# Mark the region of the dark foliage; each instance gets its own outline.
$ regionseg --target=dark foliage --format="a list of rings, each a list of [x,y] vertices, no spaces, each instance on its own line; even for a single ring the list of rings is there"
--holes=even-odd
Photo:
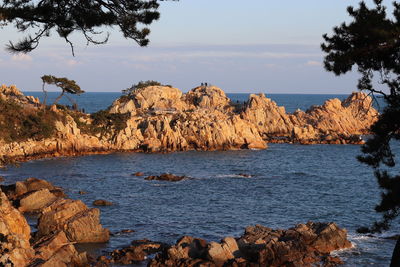
[[[33,139],[38,140],[51,137],[55,132],[55,122],[61,118],[55,113],[46,109],[38,111],[35,109],[28,109],[12,101],[5,101],[0,99],[0,139],[2,139],[6,142],[25,141],[30,138]]]
[[[135,84],[130,87],[126,89],[122,90],[123,94],[128,95],[128,96],[134,93],[136,90],[150,86],[159,86],[163,85],[159,82],[153,80],[149,80],[147,81],[141,81],[136,84]],[[171,87],[170,85],[169,87]]]
[[[0,23],[6,25],[12,23],[17,30],[21,32],[34,32],[34,35],[28,35],[23,39],[16,43],[10,42],[7,48],[11,52],[22,52],[27,53],[35,49],[39,44],[42,37],[48,37],[53,30],[71,46],[72,52],[74,55],[73,45],[69,38],[72,32],[78,32],[82,33],[88,44],[103,44],[107,42],[110,34],[98,30],[99,27],[118,27],[125,38],[133,39],[141,46],[146,46],[149,42],[147,37],[151,31],[146,27],[141,27],[141,25],[148,25],[159,18],[159,14],[157,11],[159,5],[156,0],[144,1],[146,0],[128,0],[124,1],[112,0],[87,0],[79,1],[65,0],[59,1],[43,0],[39,1],[31,0],[4,0],[0,5]],[[97,36],[101,38],[96,39]]]
[[[354,20],[348,24],[344,23],[338,27],[334,27],[334,36],[323,35],[325,42],[321,46],[323,51],[327,53],[324,64],[327,70],[339,75],[349,72],[355,65],[361,76],[358,82],[358,89],[381,95],[386,102],[386,106],[376,122],[371,129],[373,136],[362,148],[363,156],[359,156],[358,159],[374,168],[376,178],[382,190],[381,201],[376,207],[376,211],[383,214],[383,218],[380,222],[376,222],[371,228],[360,228],[360,232],[387,230],[392,220],[399,215],[400,201],[400,175],[390,174],[389,169],[397,164],[391,148],[391,142],[400,140],[400,58],[400,3],[393,2],[394,8],[393,17],[387,16],[386,9],[382,4],[382,0],[374,0],[374,8],[369,8],[364,2],[360,3],[358,8],[348,7],[348,13]],[[373,83],[378,82],[378,86]]]
[[[51,75],[45,75],[41,77],[43,84],[42,89],[45,94],[45,99],[46,101],[47,93],[44,89],[45,84],[54,85],[58,87],[62,90],[61,94],[55,100],[53,104],[57,104],[57,103],[65,93],[73,94],[77,94],[78,95],[84,93],[84,92],[80,87],[74,80],[70,80],[64,77],[63,78],[59,78]],[[78,105],[74,102],[72,98],[68,98],[75,107]]]
[[[322,50],[327,53],[324,61],[326,70],[333,72],[337,75],[345,74],[356,67],[361,76],[358,82],[358,89],[367,91],[372,95],[377,94],[383,97],[386,106],[376,122],[371,129],[373,135],[362,148],[363,155],[357,158],[362,162],[373,167],[379,185],[382,190],[380,203],[375,207],[376,212],[382,213],[382,219],[370,227],[363,227],[358,229],[359,233],[374,232],[380,232],[389,228],[392,221],[399,215],[400,207],[400,174],[388,172],[396,165],[395,156],[392,151],[391,144],[400,140],[400,3],[393,2],[394,9],[392,17],[388,16],[381,0],[374,0],[374,7],[370,8],[362,1],[358,8],[348,7],[347,11],[353,20],[348,24],[344,23],[334,29],[334,36],[323,35],[325,42],[321,46]],[[391,266],[400,266],[400,238],[393,253]]]
[[[101,110],[97,112],[90,115],[93,121],[92,122],[92,126],[91,124],[90,130],[92,134],[96,134],[100,133],[102,136],[113,131],[117,133],[125,128],[126,128],[126,123],[129,118],[129,114],[123,114],[117,113],[113,114],[106,110]]]

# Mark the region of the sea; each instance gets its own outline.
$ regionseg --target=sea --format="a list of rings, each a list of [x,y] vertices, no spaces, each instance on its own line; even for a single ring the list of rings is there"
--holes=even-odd
[[[132,240],[147,239],[173,244],[184,234],[215,241],[227,236],[239,237],[243,233],[246,226],[259,224],[273,228],[285,229],[307,221],[322,222],[334,222],[348,231],[348,238],[353,243],[353,248],[333,252],[344,260],[344,266],[388,266],[396,241],[388,238],[400,233],[399,220],[395,221],[390,231],[375,235],[357,234],[356,229],[362,226],[369,226],[381,217],[373,209],[379,202],[381,194],[371,168],[357,161],[356,156],[361,154],[360,145],[318,145],[270,144],[267,150],[210,151],[193,151],[162,154],[136,153],[119,153],[35,160],[0,170],[0,175],[5,177],[3,184],[10,184],[29,177],[45,179],[63,188],[70,198],[80,199],[90,207],[95,199],[104,199],[114,202],[114,206],[100,207],[102,224],[114,233],[109,243],[79,246],[96,255],[129,245]],[[308,95],[273,94],[267,95],[290,112],[300,109],[305,110],[313,105],[320,105],[329,98],[345,99],[346,95]],[[110,105],[120,93],[86,93],[76,98],[79,106],[87,112],[95,112]],[[178,182],[147,181],[132,174],[142,172],[147,176],[169,172],[178,175],[184,175],[188,178]],[[227,94],[234,101],[246,101],[249,94]],[[394,153],[400,156],[400,144],[394,144]],[[32,228],[36,228],[36,217],[29,217]],[[118,234],[122,229],[133,229],[132,233]],[[29,95],[41,96],[41,92],[25,92]],[[86,195],[80,195],[78,191],[87,191]],[[252,177],[246,178],[239,174],[246,174]],[[54,99],[58,94],[50,95]]]

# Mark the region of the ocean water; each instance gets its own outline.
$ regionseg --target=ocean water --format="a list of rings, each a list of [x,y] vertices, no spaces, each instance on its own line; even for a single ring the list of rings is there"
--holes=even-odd
[[[357,234],[356,229],[361,226],[368,226],[380,216],[373,209],[379,201],[380,192],[371,169],[357,161],[355,157],[360,154],[360,145],[308,145],[270,144],[267,150],[250,150],[206,152],[194,151],[163,154],[129,153],[120,153],[36,160],[0,171],[0,175],[5,177],[4,185],[30,177],[42,178],[64,188],[70,198],[80,199],[91,207],[94,200],[102,198],[114,202],[114,206],[100,207],[102,224],[114,233],[124,229],[134,229],[134,233],[113,236],[109,243],[89,246],[93,254],[129,245],[132,240],[147,238],[152,240],[173,243],[183,235],[191,235],[211,241],[217,241],[226,236],[240,236],[248,225],[260,224],[274,228],[286,228],[309,221],[336,222],[339,226],[347,229],[353,248],[336,252],[345,262],[345,266],[388,266],[396,241],[384,238],[399,233],[398,221],[394,222],[392,230],[381,235],[370,236]],[[331,96],[270,95],[275,101],[291,110],[304,107],[304,103],[321,104]],[[167,172],[190,177],[175,183],[145,180],[132,174],[139,171],[149,175],[156,175]],[[87,111],[105,107],[112,102],[111,93],[94,94],[86,107]],[[395,154],[400,155],[400,146],[395,143]],[[239,173],[249,174],[252,178],[242,178]],[[87,191],[87,195],[78,195],[79,190]],[[243,94],[236,99],[242,101]]]

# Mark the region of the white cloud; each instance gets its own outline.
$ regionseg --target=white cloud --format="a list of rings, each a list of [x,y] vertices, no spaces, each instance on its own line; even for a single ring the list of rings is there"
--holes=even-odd
[[[21,53],[19,53],[17,54],[12,56],[12,61],[21,62],[30,62],[34,59],[29,55]]]
[[[73,66],[80,64],[81,63],[75,60],[71,59],[70,60],[66,60],[68,61],[66,62],[68,66],[72,67]]]
[[[322,63],[318,61],[309,61],[304,65],[309,66],[319,66],[317,67],[322,66]]]

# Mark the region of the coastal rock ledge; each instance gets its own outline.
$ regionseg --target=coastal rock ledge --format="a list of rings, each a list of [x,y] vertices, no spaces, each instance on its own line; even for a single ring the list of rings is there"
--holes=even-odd
[[[246,103],[232,103],[220,88],[213,86],[203,86],[197,87],[184,94],[179,89],[168,86],[151,86],[138,89],[128,96],[123,96],[115,101],[108,109],[91,115],[67,109],[59,106],[45,107],[36,98],[24,96],[15,86],[8,87],[4,85],[0,88],[0,124],[3,130],[0,136],[0,160],[4,163],[10,160],[27,160],[33,158],[124,151],[164,152],[194,150],[266,149],[268,142],[279,142],[309,144],[323,143],[330,144],[356,144],[363,143],[359,135],[368,134],[370,126],[376,121],[378,113],[372,106],[372,99],[362,92],[352,93],[346,100],[332,99],[327,101],[321,106],[314,106],[305,112],[299,110],[291,114],[263,94],[252,94]]]
[[[148,266],[152,267],[179,266],[183,267],[202,266],[216,267],[225,266],[318,266],[335,266],[343,262],[337,257],[330,256],[331,251],[353,247],[347,239],[347,231],[339,228],[335,223],[319,223],[309,222],[306,224],[300,224],[287,230],[275,230],[259,225],[247,227],[244,234],[240,238],[226,237],[219,242],[206,242],[205,240],[188,236],[185,236],[178,240],[176,244],[166,249],[161,253],[157,254],[155,258],[149,262]]]

